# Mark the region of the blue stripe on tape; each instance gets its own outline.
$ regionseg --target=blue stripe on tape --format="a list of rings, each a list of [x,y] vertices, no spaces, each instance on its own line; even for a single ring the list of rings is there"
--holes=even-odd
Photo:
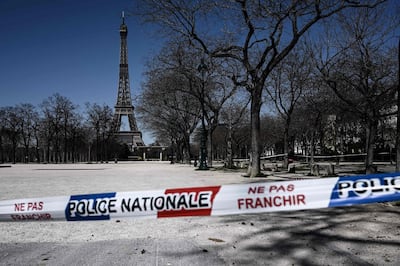
[[[116,192],[111,193],[86,194],[82,195],[72,195],[67,205],[65,210],[65,214],[66,220],[71,221],[98,220],[110,220],[110,213],[117,213],[116,200]]]
[[[387,173],[385,174],[378,174],[359,176],[348,176],[339,178],[332,192],[329,207],[345,206],[347,205],[362,204],[379,202],[400,200],[400,173]]]

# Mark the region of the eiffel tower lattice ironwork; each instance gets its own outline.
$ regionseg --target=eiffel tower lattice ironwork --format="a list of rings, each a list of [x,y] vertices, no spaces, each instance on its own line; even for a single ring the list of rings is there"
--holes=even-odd
[[[122,23],[120,26],[120,36],[121,38],[120,51],[119,80],[117,102],[115,106],[114,118],[114,133],[119,141],[128,145],[132,150],[136,147],[145,145],[142,139],[142,135],[137,126],[136,120],[134,114],[134,109],[131,98],[128,67],[128,56],[127,39],[128,29],[125,23],[124,13],[122,11]],[[121,121],[124,116],[128,116],[129,126],[130,131],[121,131]]]

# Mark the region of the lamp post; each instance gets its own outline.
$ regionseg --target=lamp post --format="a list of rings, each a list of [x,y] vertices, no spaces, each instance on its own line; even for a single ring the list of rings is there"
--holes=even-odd
[[[209,169],[207,165],[207,132],[205,124],[205,107],[204,103],[205,99],[205,82],[206,74],[208,70],[208,68],[204,61],[204,59],[202,59],[200,65],[198,66],[198,70],[200,73],[202,78],[201,89],[200,102],[201,100],[202,118],[201,116],[202,124],[202,128],[200,144],[200,159],[199,166],[198,170],[207,170]]]

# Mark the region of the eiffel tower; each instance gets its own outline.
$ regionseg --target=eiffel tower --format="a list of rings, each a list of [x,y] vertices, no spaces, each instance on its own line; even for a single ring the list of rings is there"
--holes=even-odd
[[[128,65],[128,60],[127,37],[128,31],[127,26],[125,23],[124,12],[122,12],[122,23],[120,26],[120,36],[121,38],[120,51],[119,80],[117,102],[115,106],[114,119],[113,117],[114,125],[114,134],[121,143],[125,143],[129,146],[131,151],[140,146],[145,146],[145,145],[142,139],[142,135],[137,126],[136,120],[134,114],[134,108],[132,104],[129,80]],[[129,123],[129,131],[121,131],[121,120],[123,116],[127,116]]]

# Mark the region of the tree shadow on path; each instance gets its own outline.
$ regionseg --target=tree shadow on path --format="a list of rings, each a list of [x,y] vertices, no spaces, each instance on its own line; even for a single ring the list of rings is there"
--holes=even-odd
[[[220,252],[229,265],[396,265],[400,259],[400,208],[381,204],[374,204],[361,206],[290,212],[270,213],[258,215],[232,216],[226,217],[220,222],[232,225],[232,229],[241,226],[254,226],[250,234],[246,233],[235,235],[231,242],[220,248]],[[239,227],[231,233],[240,232]]]

